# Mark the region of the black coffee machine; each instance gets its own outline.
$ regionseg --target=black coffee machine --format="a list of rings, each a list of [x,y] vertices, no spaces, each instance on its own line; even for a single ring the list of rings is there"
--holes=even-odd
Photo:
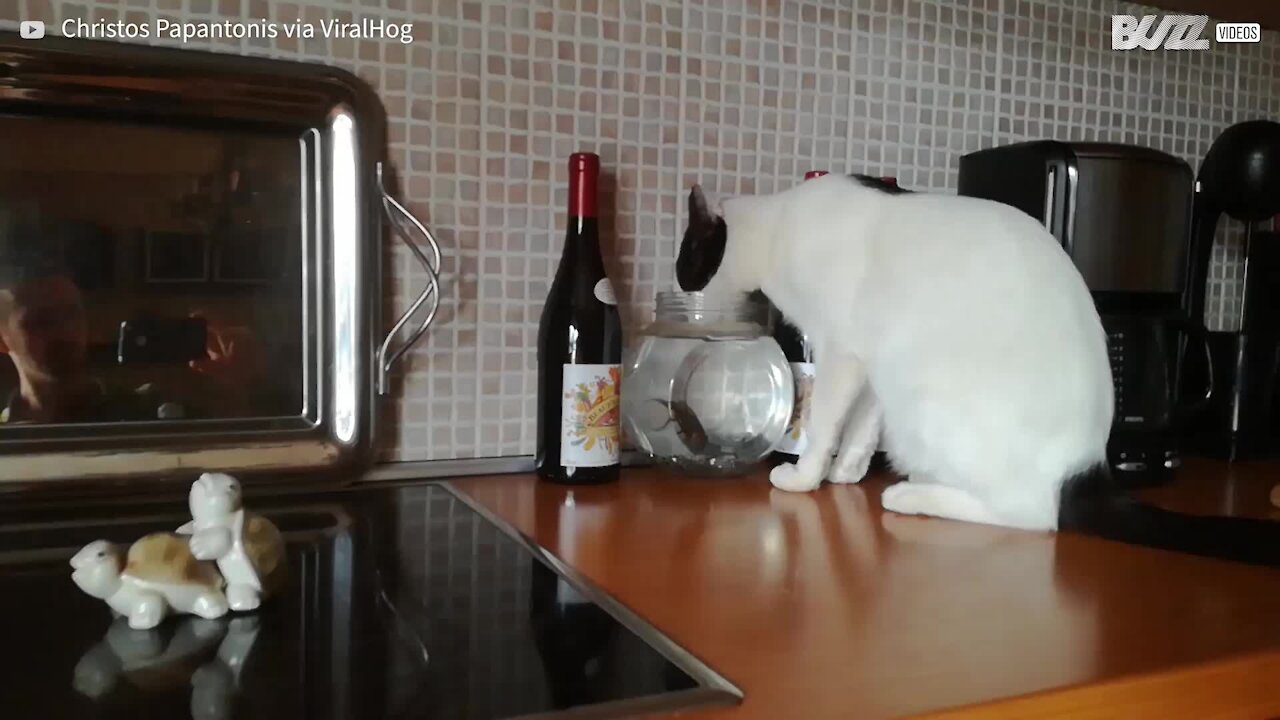
[[[1177,400],[1179,349],[1187,345],[1204,348],[1205,330],[1184,313],[1194,173],[1185,161],[1152,149],[1122,144],[1033,141],[998,147],[965,155],[960,161],[959,194],[999,201],[1020,208],[1038,220],[1061,242],[1089,286],[1107,332],[1117,409],[1108,448],[1109,461],[1120,483],[1133,486],[1166,482],[1180,463],[1178,429],[1188,405]]]
[[[1206,304],[1208,274],[1218,222],[1223,215],[1245,223],[1243,302],[1238,316],[1225,319],[1230,330],[1209,332],[1210,363],[1188,348],[1184,377],[1184,392],[1190,394],[1210,376],[1217,389],[1207,411],[1194,418],[1187,431],[1187,447],[1202,454],[1234,460],[1280,457],[1280,233],[1255,231],[1254,225],[1280,215],[1280,124],[1259,119],[1230,126],[1216,139],[1205,158],[1198,176],[1194,208],[1191,277],[1187,290],[1187,304],[1192,317],[1203,317]]]

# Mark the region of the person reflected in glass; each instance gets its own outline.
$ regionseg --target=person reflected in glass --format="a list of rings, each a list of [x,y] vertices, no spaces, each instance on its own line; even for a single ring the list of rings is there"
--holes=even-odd
[[[79,288],[67,273],[56,267],[30,263],[23,267],[10,267],[7,282],[0,283],[0,352],[8,356],[16,371],[17,384],[0,411],[0,423],[90,422],[134,417],[140,412],[134,399],[114,396],[91,373],[88,358],[88,333],[82,294]]]
[[[171,290],[144,293],[73,252],[74,248],[116,247],[112,232],[92,223],[51,216],[32,204],[15,203],[0,197],[0,423],[72,423],[229,418],[262,414],[264,402],[269,410],[278,393],[270,379],[280,375],[244,317],[246,310],[203,292],[202,303],[190,312],[178,310],[187,300]],[[127,326],[146,317],[163,320],[174,311],[202,319],[207,339],[194,358],[161,359],[143,354],[126,360],[122,349]],[[169,341],[185,343],[180,330],[173,336],[139,338],[151,348],[168,347]],[[158,309],[162,317],[148,315]]]
[[[0,407],[0,423],[59,423],[164,420],[244,416],[251,403],[250,385],[262,372],[262,362],[252,337],[212,322],[209,326],[207,357],[191,362],[181,378],[145,383],[136,387],[115,387],[93,372],[89,349],[90,343],[83,293],[69,274],[59,267],[38,263],[0,268],[0,353],[8,357],[16,373],[16,385]]]
[[[191,317],[205,318],[207,325],[206,356],[189,362],[188,366],[204,384],[207,405],[216,415],[224,417],[251,414],[255,397],[263,380],[268,374],[265,353],[253,333],[245,326],[236,324],[229,319],[203,309],[191,312]]]

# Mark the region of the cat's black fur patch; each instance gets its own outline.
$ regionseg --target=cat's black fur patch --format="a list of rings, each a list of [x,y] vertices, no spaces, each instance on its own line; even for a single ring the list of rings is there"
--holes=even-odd
[[[1067,480],[1060,491],[1059,531],[1071,531],[1133,545],[1259,565],[1280,568],[1280,522],[1240,517],[1220,517],[1191,515],[1169,511],[1130,497],[1116,485],[1108,468],[1102,464],[1092,470]]]
[[[863,174],[852,174],[848,176],[858,182],[865,187],[881,191],[887,194],[897,195],[912,192],[895,185],[888,182],[880,178]]]
[[[723,219],[710,211],[700,187],[695,185],[689,196],[689,223],[682,241],[676,264],[677,281],[684,291],[700,291],[707,285],[718,270],[723,259],[727,241],[727,226]]]

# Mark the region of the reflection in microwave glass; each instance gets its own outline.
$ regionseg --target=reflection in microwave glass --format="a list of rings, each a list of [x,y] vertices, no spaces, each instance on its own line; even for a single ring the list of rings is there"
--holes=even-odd
[[[83,120],[0,116],[0,425],[298,416],[303,410],[302,366],[307,339],[302,320],[302,174],[298,137],[288,133],[219,132]]]

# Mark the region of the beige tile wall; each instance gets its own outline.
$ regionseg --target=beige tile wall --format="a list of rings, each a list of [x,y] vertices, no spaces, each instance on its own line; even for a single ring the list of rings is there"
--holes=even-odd
[[[609,264],[632,327],[648,318],[655,292],[672,285],[672,263],[683,218],[682,195],[693,181],[715,193],[769,192],[786,186],[812,168],[896,176],[911,190],[954,191],[960,154],[994,144],[1041,137],[1134,142],[1161,148],[1197,163],[1219,130],[1237,120],[1280,117],[1280,37],[1268,32],[1258,45],[1216,46],[1205,52],[1111,51],[1110,14],[1155,12],[1129,3],[1026,0],[384,0],[380,3],[250,0],[136,0],[84,3],[49,0],[0,0],[0,25],[14,27],[19,19],[169,20],[348,20],[366,17],[413,24],[413,41],[285,38],[192,42],[187,46],[332,63],[353,70],[379,90],[390,116],[391,156],[401,172],[409,205],[435,229],[446,248],[444,301],[438,323],[401,373],[402,396],[387,406],[383,459],[418,460],[528,454],[534,450],[535,337],[540,306],[560,251],[567,178],[563,162],[575,150],[594,150],[604,158]],[[1212,274],[1211,325],[1229,328],[1240,301],[1241,244],[1225,232]],[[388,316],[406,306],[424,280],[405,251],[389,245],[385,282]]]

